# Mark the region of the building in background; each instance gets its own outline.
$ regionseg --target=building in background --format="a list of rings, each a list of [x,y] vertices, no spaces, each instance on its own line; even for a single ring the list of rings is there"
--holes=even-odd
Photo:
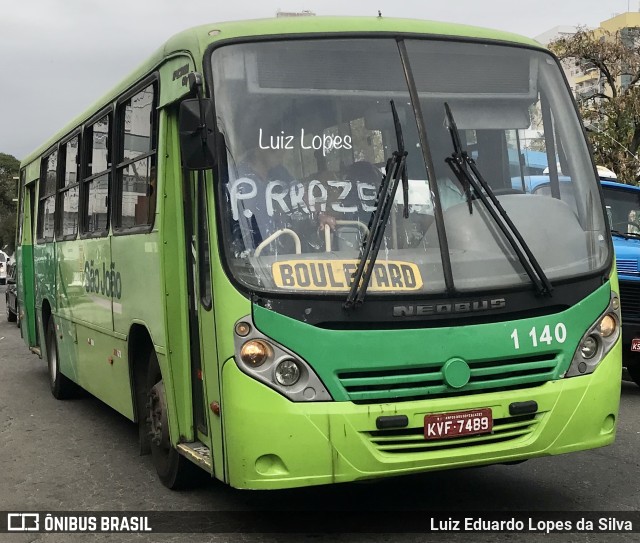
[[[564,26],[557,26],[539,35],[534,37],[534,39],[547,47],[551,42],[564,37],[568,37],[572,35],[577,31],[578,27],[576,26],[562,25]],[[576,84],[575,80],[578,75],[583,73],[575,64],[575,62],[568,61],[564,61],[561,63],[571,89],[574,93]]]
[[[600,72],[595,66],[573,61],[563,61],[563,67],[571,88],[577,100],[582,100],[590,98],[596,94],[606,92],[604,83],[600,78]],[[592,32],[602,34],[609,32],[614,35],[619,32],[623,41],[628,41],[630,47],[640,36],[640,12],[628,12],[618,14],[600,23],[599,27],[595,28]],[[567,26],[556,26],[534,38],[545,46],[559,38],[568,36],[576,32],[577,27]],[[630,76],[626,75],[618,83],[624,88],[629,82]]]

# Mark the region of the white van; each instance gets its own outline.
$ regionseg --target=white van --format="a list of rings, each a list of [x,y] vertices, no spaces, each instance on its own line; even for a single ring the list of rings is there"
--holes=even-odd
[[[7,269],[9,261],[8,255],[2,251],[0,251],[0,284],[6,284],[7,273]]]

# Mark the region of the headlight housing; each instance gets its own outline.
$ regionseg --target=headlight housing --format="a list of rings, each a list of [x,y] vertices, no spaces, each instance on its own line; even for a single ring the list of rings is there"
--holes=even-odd
[[[591,374],[615,345],[619,338],[621,333],[620,301],[617,293],[612,291],[610,304],[583,336],[575,352],[571,363],[564,376],[568,377]]]
[[[259,332],[254,325],[250,316],[246,316],[234,324],[235,360],[241,371],[282,394],[293,401],[332,401],[332,398],[317,375],[307,362],[291,351]]]

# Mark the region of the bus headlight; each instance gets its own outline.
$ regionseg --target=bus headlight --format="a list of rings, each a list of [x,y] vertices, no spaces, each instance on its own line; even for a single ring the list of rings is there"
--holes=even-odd
[[[612,291],[610,304],[600,317],[587,331],[582,338],[564,377],[572,377],[592,373],[603,359],[613,348],[620,336],[620,302],[617,294]]]
[[[583,340],[580,346],[580,351],[582,355],[585,359],[590,359],[594,357],[597,352],[598,347],[598,343],[596,338],[592,336],[589,336]]]
[[[275,378],[277,382],[284,386],[292,386],[298,382],[301,373],[298,364],[292,359],[285,359],[278,364],[275,370]]]
[[[240,351],[240,359],[246,364],[253,367],[258,367],[265,363],[268,360],[272,350],[266,342],[259,340],[250,340],[243,344]]]
[[[599,330],[600,334],[604,337],[609,337],[615,333],[617,327],[617,323],[614,316],[610,314],[607,314],[600,320],[599,325]]]
[[[235,356],[236,364],[244,373],[268,386],[293,401],[331,401],[332,397],[309,364],[291,351],[267,337],[257,330],[250,317],[249,315],[236,323],[234,327]]]

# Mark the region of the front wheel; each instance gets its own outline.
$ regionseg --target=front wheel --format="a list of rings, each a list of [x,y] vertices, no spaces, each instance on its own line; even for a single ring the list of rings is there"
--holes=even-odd
[[[48,321],[45,340],[46,344],[46,353],[48,369],[50,389],[54,397],[59,400],[68,399],[74,397],[77,391],[76,385],[69,379],[60,372],[56,331],[54,321],[54,317],[51,315]]]
[[[201,469],[181,455],[177,451],[171,444],[169,433],[168,414],[164,384],[155,352],[152,349],[149,359],[149,367],[147,379],[147,422],[148,434],[151,440],[150,446],[153,463],[161,482],[170,489],[179,489],[195,486],[199,479],[203,479],[204,474]]]

